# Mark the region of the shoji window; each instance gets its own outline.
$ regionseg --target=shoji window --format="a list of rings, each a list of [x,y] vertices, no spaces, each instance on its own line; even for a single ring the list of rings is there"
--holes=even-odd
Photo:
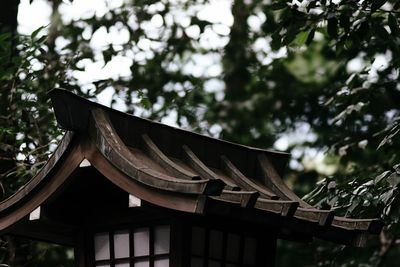
[[[143,227],[110,232],[106,232],[96,233],[94,236],[94,258],[96,267],[169,267],[170,243],[170,227],[166,225],[161,226]]]
[[[192,227],[191,248],[191,267],[256,267],[256,257],[257,243],[255,238],[228,232],[211,229],[207,229],[198,227]]]

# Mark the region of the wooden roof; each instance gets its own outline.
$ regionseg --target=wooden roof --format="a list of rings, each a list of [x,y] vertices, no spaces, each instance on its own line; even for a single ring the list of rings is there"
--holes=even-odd
[[[118,187],[148,203],[180,212],[199,214],[210,214],[219,210],[214,207],[221,207],[227,210],[234,210],[237,218],[251,214],[246,221],[259,220],[267,226],[274,222],[280,227],[282,238],[291,238],[295,236],[314,237],[345,244],[362,245],[369,234],[378,234],[382,228],[381,220],[374,219],[352,219],[335,216],[333,211],[316,209],[299,198],[287,187],[281,178],[289,156],[289,154],[240,145],[201,135],[126,114],[89,101],[62,89],[55,89],[50,94],[58,123],[67,131],[56,151],[37,175],[20,190],[0,204],[0,230],[4,230],[21,220],[48,199],[65,184],[84,159],[88,160],[95,169]]]

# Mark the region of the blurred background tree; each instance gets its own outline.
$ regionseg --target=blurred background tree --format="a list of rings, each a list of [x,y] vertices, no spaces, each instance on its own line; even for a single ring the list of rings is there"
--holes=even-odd
[[[19,2],[7,0],[0,10],[0,180],[5,198],[31,178],[53,150],[62,133],[56,126],[47,95],[52,88],[61,87],[130,113],[242,144],[285,150],[293,154],[285,180],[300,195],[319,208],[331,208],[346,216],[383,218],[388,225],[378,240],[372,240],[368,249],[340,247],[319,241],[308,245],[281,241],[278,256],[278,266],[397,266],[396,260],[399,255],[400,201],[398,186],[400,182],[399,150],[400,112],[399,58],[400,32],[399,23],[400,3],[394,0],[332,1],[328,0],[288,1],[205,0],[143,1],[139,0],[97,1],[84,13],[75,14],[70,11],[82,8],[84,1],[37,0],[21,2],[29,8],[29,3],[44,2],[50,11],[49,23],[27,36],[18,33],[17,17]],[[2,240],[2,262],[11,266],[71,266],[71,251],[60,248],[7,237]]]

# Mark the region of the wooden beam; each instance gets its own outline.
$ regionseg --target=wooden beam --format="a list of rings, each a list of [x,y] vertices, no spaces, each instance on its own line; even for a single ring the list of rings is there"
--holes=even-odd
[[[381,219],[357,219],[341,217],[335,216],[332,223],[335,227],[336,226],[349,230],[354,230],[352,229],[367,231],[372,234],[379,234],[381,231],[384,225]]]
[[[325,210],[315,209],[301,208],[301,207],[296,210],[296,212],[294,216],[301,219],[309,221],[317,222],[319,225],[324,226],[330,225],[332,223],[334,216],[334,212],[331,210]]]
[[[204,178],[212,180],[216,180],[220,179],[226,184],[225,189],[235,191],[240,191],[241,189],[240,187],[223,178],[219,176],[204,164],[195,154],[188,146],[184,145],[183,148],[186,160],[193,169],[195,170]]]
[[[259,185],[242,174],[239,169],[237,169],[235,165],[225,156],[220,156],[226,171],[240,187],[250,191],[255,191],[259,192],[262,197],[270,199],[279,199],[279,198],[276,194],[272,192],[267,188]]]
[[[68,225],[40,219],[34,221],[24,220],[14,225],[7,230],[7,234],[29,238],[35,240],[47,242],[57,244],[64,245],[72,247],[76,245],[77,238],[76,234],[78,228]]]
[[[142,140],[143,138],[145,148],[152,159],[162,166],[169,172],[173,175],[177,177],[182,179],[195,180],[201,180],[200,176],[190,171],[183,168],[168,158],[157,146],[147,134],[143,134],[145,135],[142,135]]]
[[[299,202],[300,206],[303,207],[314,208],[300,198],[289,188],[287,186],[279,175],[275,168],[265,154],[259,154],[258,159],[261,168],[263,180],[264,184],[270,188],[276,194],[283,199],[288,200]]]
[[[94,109],[92,112],[95,124],[95,129],[91,134],[95,140],[96,146],[103,156],[124,173],[136,181],[156,189],[174,192],[179,192],[185,194],[220,194],[224,186],[221,181],[205,180],[188,180],[174,177],[157,171],[147,167],[145,162],[140,162],[131,151],[127,148],[118,135],[107,115],[102,109]]]
[[[252,191],[253,192],[247,191],[238,191],[224,190],[220,196],[214,197],[217,199],[223,201],[232,202],[230,203],[240,204],[241,207],[245,208],[249,208],[254,207],[255,204],[260,194],[258,192]]]
[[[255,207],[262,210],[279,214],[282,216],[292,217],[295,213],[299,204],[298,202],[282,200],[274,200],[259,198],[256,203]]]
[[[135,179],[133,179],[122,171],[108,160],[103,154],[99,152],[95,144],[90,143],[85,150],[85,155],[96,169],[110,181],[130,194],[132,194],[141,199],[159,206],[181,211],[195,213],[201,195],[195,194],[181,194],[168,190],[159,189],[149,186],[144,186]],[[190,182],[198,182],[196,181],[187,181]]]

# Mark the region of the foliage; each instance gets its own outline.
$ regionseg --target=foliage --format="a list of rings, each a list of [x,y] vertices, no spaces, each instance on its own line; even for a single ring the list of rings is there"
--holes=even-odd
[[[61,80],[68,82],[63,76],[65,70],[59,69],[54,72],[52,64],[48,61],[46,49],[43,45],[46,40],[45,34],[38,37],[41,27],[30,36],[13,36],[7,32],[0,35],[1,58],[0,73],[0,81],[2,88],[2,104],[0,136],[2,145],[2,152],[9,152],[10,160],[14,162],[15,166],[2,173],[1,182],[7,197],[31,178],[47,159],[50,150],[50,146],[55,144],[53,139],[58,137],[61,133],[55,124],[53,115],[48,102],[47,92],[58,83],[54,81]],[[14,50],[10,45],[18,44]]]
[[[52,149],[48,145],[61,134],[55,125],[46,94],[52,87],[63,87],[88,97],[94,97],[104,91],[113,90],[111,105],[123,103],[127,112],[157,120],[172,118],[180,126],[233,141],[261,147],[272,147],[278,137],[294,134],[300,127],[310,129],[304,136],[295,135],[287,150],[294,153],[287,181],[293,181],[295,190],[304,195],[304,188],[314,188],[314,182],[319,179],[316,189],[305,196],[307,200],[322,208],[333,208],[341,215],[359,217],[382,217],[387,224],[384,233],[366,250],[339,247],[321,242],[308,246],[285,243],[281,250],[294,255],[288,263],[283,255],[279,257],[282,266],[391,266],[392,259],[400,254],[396,244],[399,238],[400,182],[398,135],[400,131],[399,86],[399,21],[400,5],[398,1],[367,0],[361,1],[319,0],[297,1],[233,1],[231,6],[232,22],[204,15],[204,7],[213,1],[190,0],[186,1],[123,1],[119,4],[106,3],[105,10],[86,14],[84,18],[70,19],[62,17],[61,10],[69,6],[68,2],[52,1],[52,21],[44,36],[39,29],[29,37],[0,35],[0,79],[1,83],[0,106],[0,160],[1,180],[7,196],[18,188],[38,169]],[[106,69],[122,58],[129,62],[128,75],[110,75],[83,83],[77,77],[88,71],[91,64],[99,63]],[[309,147],[325,153],[326,165],[329,158],[335,170],[332,176],[321,179],[325,174],[317,169],[307,169],[307,152]],[[106,36],[107,42],[96,41],[99,34]],[[356,253],[358,260],[351,260]]]
[[[397,140],[399,115],[398,101],[399,91],[398,77],[399,73],[399,48],[398,24],[400,4],[396,1],[309,1],[305,3],[278,5],[280,26],[275,29],[272,43],[291,45],[300,36],[307,36],[305,43],[312,46],[315,41],[324,43],[323,53],[328,58],[335,58],[337,72],[332,77],[327,91],[319,97],[326,115],[320,123],[314,123],[313,128],[318,134],[318,139],[328,146],[330,152],[340,158],[339,170],[333,176],[322,180],[314,191],[305,198],[320,207],[331,207],[346,216],[382,217],[388,226],[381,236],[381,249],[364,260],[360,259],[355,264],[363,265],[391,266],[392,258],[398,251],[395,245],[399,237],[399,201],[398,187],[399,183],[398,168],[399,159],[397,153],[399,144]],[[356,60],[360,62],[359,70],[351,70],[350,64]],[[315,40],[318,32],[323,40]],[[378,63],[380,58],[385,58]]]
[[[60,136],[61,132],[55,124],[53,115],[48,102],[47,92],[56,85],[58,80],[69,82],[64,77],[66,69],[54,69],[54,64],[49,60],[45,46],[46,36],[39,33],[44,29],[40,28],[29,36],[21,36],[3,32],[0,36],[0,82],[1,86],[0,109],[0,153],[2,157],[0,163],[1,176],[0,182],[3,198],[9,196],[27,182],[37,171],[47,159],[49,154],[55,146],[55,139]],[[29,263],[33,266],[39,266],[43,261],[43,255],[47,254],[45,258],[48,263],[55,259],[64,261],[68,265],[72,258],[67,256],[65,248],[61,250],[48,244],[38,245],[29,241],[25,241],[8,237],[4,237],[1,241],[1,254],[2,261],[13,266],[18,266]],[[61,58],[60,63],[64,63]]]

